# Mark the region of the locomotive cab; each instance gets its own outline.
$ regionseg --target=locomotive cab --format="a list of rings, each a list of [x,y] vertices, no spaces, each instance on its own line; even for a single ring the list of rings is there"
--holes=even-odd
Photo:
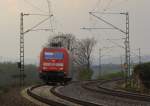
[[[40,70],[39,68],[40,78],[46,82],[66,82],[72,79],[68,78],[69,64],[69,54],[65,48],[43,48],[43,49],[40,56]]]

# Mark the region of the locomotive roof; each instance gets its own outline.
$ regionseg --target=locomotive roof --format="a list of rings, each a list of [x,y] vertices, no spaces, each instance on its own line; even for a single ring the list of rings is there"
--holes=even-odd
[[[61,47],[44,47],[43,50],[50,50],[48,49],[57,50],[67,50],[67,48]]]

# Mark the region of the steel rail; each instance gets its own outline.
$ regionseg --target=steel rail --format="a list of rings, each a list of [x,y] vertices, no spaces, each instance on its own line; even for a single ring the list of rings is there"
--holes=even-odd
[[[33,90],[39,87],[44,86],[42,85],[37,85],[32,87],[28,89],[27,90],[27,94],[37,100],[48,105],[57,106],[68,106],[62,103],[56,102],[52,100],[45,98],[42,97],[32,92]]]
[[[61,94],[56,91],[57,87],[52,87],[54,88],[50,89],[50,92],[54,94],[54,95],[58,97],[66,100],[80,105],[87,106],[103,106],[101,105],[92,103],[84,101],[82,101],[78,99],[73,98],[71,97],[65,96]]]
[[[104,87],[103,84],[109,83],[115,81],[119,81],[119,79],[114,79],[116,80],[106,80],[101,82],[97,82],[100,84],[96,85],[99,89],[94,89],[91,87],[90,86],[91,83],[90,82],[85,84],[82,84],[82,86],[83,88],[93,92],[101,93],[113,96],[115,96],[123,98],[128,98],[128,99],[141,101],[150,102],[150,95],[146,95],[142,94],[129,92],[117,90],[112,89]]]
[[[34,93],[33,90],[39,87],[45,86],[43,85],[37,85],[32,87],[28,89],[27,90],[27,94],[37,100],[48,105],[57,106],[67,106],[69,105],[65,105],[65,104],[54,101],[40,96]],[[57,87],[58,87],[60,86],[55,86],[51,88],[50,91],[53,95],[60,98],[61,99],[65,99],[63,100],[69,101],[73,103],[78,104],[84,106],[103,106],[101,105],[100,105],[84,101],[83,101],[69,97],[62,95],[56,91]]]

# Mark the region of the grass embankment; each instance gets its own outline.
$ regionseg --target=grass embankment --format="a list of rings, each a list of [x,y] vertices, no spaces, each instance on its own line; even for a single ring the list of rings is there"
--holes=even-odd
[[[0,63],[0,93],[4,93],[9,90],[9,88],[15,87],[19,86],[20,78],[20,72],[18,68],[16,63],[6,62],[8,63]],[[34,65],[25,65],[25,70],[24,72],[26,77],[25,78],[25,82],[26,86],[28,85],[32,85],[32,84],[40,82],[39,77],[38,79],[38,74],[37,67]]]
[[[13,87],[13,88],[4,93],[0,95],[0,106],[37,106],[37,105],[31,102],[23,97],[22,97],[21,93],[21,89],[16,87]]]
[[[20,73],[16,63],[6,62],[8,63],[0,63],[0,106],[36,106],[36,105],[27,100],[22,97],[20,93],[23,88],[20,88],[20,80],[19,82],[20,78],[19,75]],[[24,72],[26,77],[25,78],[25,83],[24,87],[25,87],[35,84],[40,83],[40,81],[38,77],[38,73],[37,68],[35,65],[25,65],[25,72]]]
[[[89,70],[87,69],[82,69],[79,74],[79,79],[82,80],[91,80],[91,79],[93,72],[90,68]]]
[[[116,78],[123,78],[124,77],[124,73],[122,72],[116,72],[108,74],[101,76],[102,75],[98,76],[98,79],[110,80]]]

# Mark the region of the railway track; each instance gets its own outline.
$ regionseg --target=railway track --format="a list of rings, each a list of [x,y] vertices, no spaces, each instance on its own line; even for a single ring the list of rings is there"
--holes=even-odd
[[[95,103],[90,103],[86,101],[83,101],[69,97],[63,95],[57,92],[57,88],[60,86],[53,86],[49,88],[45,85],[37,85],[32,87],[28,89],[27,90],[27,94],[37,100],[48,105],[53,106],[101,106],[103,105],[93,104]],[[44,97],[36,93],[35,92],[36,89],[40,89],[40,88],[44,87],[44,86],[48,88],[48,91],[51,91],[46,93],[50,93],[54,96],[56,97],[52,97],[53,99],[48,98],[49,97]],[[58,99],[54,100],[56,98]]]
[[[41,102],[51,106],[150,106],[150,100],[149,98],[145,99],[146,98],[145,96],[147,95],[143,95],[139,97],[136,95],[133,96],[133,92],[132,95],[129,95],[128,92],[124,92],[115,90],[112,88],[108,88],[110,83],[115,82],[113,81],[86,81],[84,82],[80,82],[72,83],[66,86],[54,86],[40,85],[34,86],[28,89],[27,91],[28,95],[29,95],[39,101],[41,101]],[[107,85],[108,83],[108,86],[105,85]]]
[[[116,80],[102,81],[96,82],[92,83],[94,82],[90,83],[92,82],[82,84],[82,86],[83,88],[93,92],[100,93],[108,95],[115,96],[123,98],[125,98],[133,100],[141,101],[150,102],[150,97],[149,95],[145,95],[136,93],[128,92],[114,89],[114,88],[109,87],[109,88],[104,86],[105,84],[109,84],[110,82],[110,85],[113,81],[113,83],[118,81],[122,79],[114,79]]]
[[[28,89],[27,90],[27,94],[37,100],[41,102],[49,105],[55,106],[59,105],[57,106],[67,106],[61,103],[57,102],[56,102],[47,98],[42,97],[39,95],[33,92],[34,89],[44,86],[45,85],[37,85],[32,87]]]

